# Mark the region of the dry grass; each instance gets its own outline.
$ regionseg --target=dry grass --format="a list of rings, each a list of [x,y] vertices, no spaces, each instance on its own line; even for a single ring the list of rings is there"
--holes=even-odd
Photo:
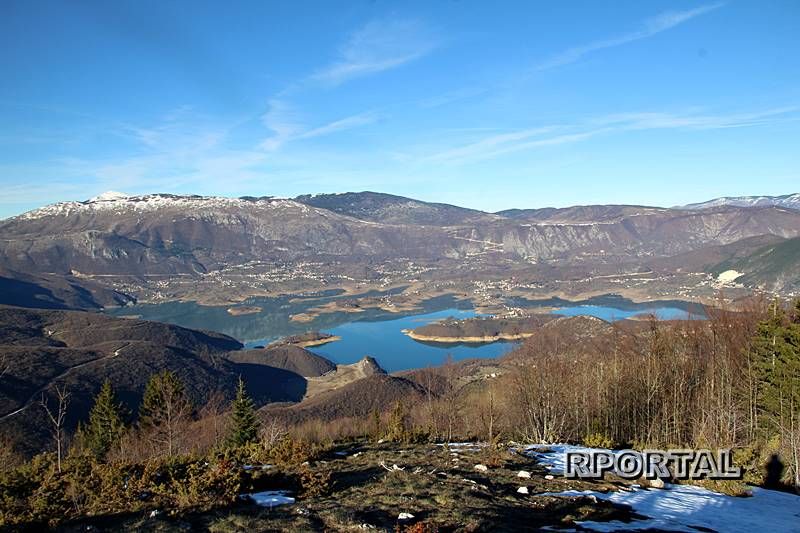
[[[363,441],[333,448],[317,460],[290,472],[267,474],[248,490],[287,488],[294,491],[298,501],[293,505],[267,509],[243,502],[232,508],[188,516],[172,517],[165,513],[156,518],[136,517],[115,525],[115,530],[147,530],[164,531],[182,529],[219,532],[250,531],[362,531],[370,526],[379,531],[437,532],[460,531],[512,531],[538,529],[546,526],[574,528],[574,521],[624,519],[631,515],[627,510],[602,501],[595,502],[583,497],[576,498],[536,496],[537,493],[568,490],[603,490],[613,488],[613,482],[591,482],[545,478],[546,471],[529,458],[507,451],[478,448],[471,450],[427,444],[408,445],[392,443],[374,444]],[[516,477],[519,470],[534,472],[531,479]],[[517,494],[517,489],[523,485],[529,487],[530,495]],[[415,516],[409,520],[399,520],[398,515],[404,512]],[[475,470],[475,464],[487,464],[488,471]]]

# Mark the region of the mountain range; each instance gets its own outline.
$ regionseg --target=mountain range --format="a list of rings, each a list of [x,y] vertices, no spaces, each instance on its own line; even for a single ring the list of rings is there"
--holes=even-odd
[[[776,240],[800,238],[800,196],[724,198],[677,208],[619,205],[594,205],[563,208],[515,209],[493,213],[374,192],[353,193],[305,195],[292,199],[268,197],[231,198],[161,194],[130,196],[119,193],[107,193],[83,202],[65,202],[46,206],[0,222],[0,282],[14,287],[14,296],[5,293],[0,303],[20,304],[23,297],[48,303],[42,307],[87,308],[124,303],[143,281],[156,277],[189,279],[219,275],[223,277],[233,269],[262,264],[294,265],[315,260],[339,276],[353,277],[352,269],[381,262],[404,260],[430,265],[446,262],[468,263],[475,270],[520,263],[556,265],[651,265],[663,259],[736,243],[746,239],[762,239],[765,247]],[[737,263],[752,286],[781,291],[798,287],[797,278],[782,272],[783,258],[766,270],[747,260]],[[109,282],[124,279],[128,292]],[[791,263],[793,246],[786,244]]]

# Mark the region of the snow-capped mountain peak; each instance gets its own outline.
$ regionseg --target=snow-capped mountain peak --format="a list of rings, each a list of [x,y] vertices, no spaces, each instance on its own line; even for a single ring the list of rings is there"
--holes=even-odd
[[[91,202],[110,201],[129,198],[131,196],[125,193],[114,191],[107,191],[99,195],[91,198],[86,202]]]
[[[723,197],[710,200],[705,202],[689,204],[682,206],[683,209],[704,209],[728,206],[743,207],[768,207],[773,206],[800,210],[800,193],[795,193],[778,196],[751,196]]]

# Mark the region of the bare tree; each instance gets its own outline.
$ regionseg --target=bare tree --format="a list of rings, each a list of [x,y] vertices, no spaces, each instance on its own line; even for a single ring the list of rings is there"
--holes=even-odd
[[[0,355],[0,378],[6,374],[10,368],[10,363],[8,354],[4,353]]]
[[[57,466],[59,473],[62,471],[62,458],[65,446],[64,422],[66,417],[70,394],[67,390],[66,384],[60,388],[54,386],[58,402],[55,411],[51,409],[46,394],[42,392],[41,404],[47,415],[52,425],[51,432],[56,443],[57,455]]]

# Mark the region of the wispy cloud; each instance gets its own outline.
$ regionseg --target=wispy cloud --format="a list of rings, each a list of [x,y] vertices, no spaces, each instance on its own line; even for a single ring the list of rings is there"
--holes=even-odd
[[[576,62],[586,55],[600,50],[619,46],[650,37],[675,27],[694,18],[718,9],[725,5],[722,1],[701,6],[697,8],[683,11],[667,11],[644,21],[641,28],[632,32],[570,48],[535,66],[533,71],[542,71]]]
[[[579,123],[550,125],[491,135],[475,141],[441,151],[423,158],[424,162],[459,164],[489,159],[505,154],[549,146],[580,142],[599,135],[629,131],[676,129],[691,130],[706,130],[749,127],[790,120],[797,120],[800,107],[788,106],[758,111],[722,114],[646,112],[614,114],[588,119]]]
[[[389,20],[373,20],[351,35],[339,49],[337,59],[330,65],[312,75],[311,80],[330,85],[338,85],[354,78],[392,69],[421,58],[435,48],[436,43],[427,27],[417,20],[389,19]]]
[[[447,105],[484,94],[489,91],[487,88],[479,87],[467,87],[456,90],[445,93],[429,98],[423,100],[419,102],[420,107],[425,108],[436,108]]]
[[[261,147],[266,150],[271,151],[277,150],[285,143],[303,131],[305,127],[301,122],[299,115],[292,105],[282,99],[274,98],[268,102],[268,110],[262,117],[262,121],[265,127],[271,131],[273,135],[262,143]]]
[[[320,137],[329,135],[371,124],[380,119],[376,112],[365,112],[338,119],[316,127],[310,127],[305,125],[300,115],[290,103],[280,99],[272,99],[269,103],[269,109],[262,117],[262,121],[267,128],[272,131],[273,135],[261,143],[261,148],[267,151],[275,151],[292,141]]]

